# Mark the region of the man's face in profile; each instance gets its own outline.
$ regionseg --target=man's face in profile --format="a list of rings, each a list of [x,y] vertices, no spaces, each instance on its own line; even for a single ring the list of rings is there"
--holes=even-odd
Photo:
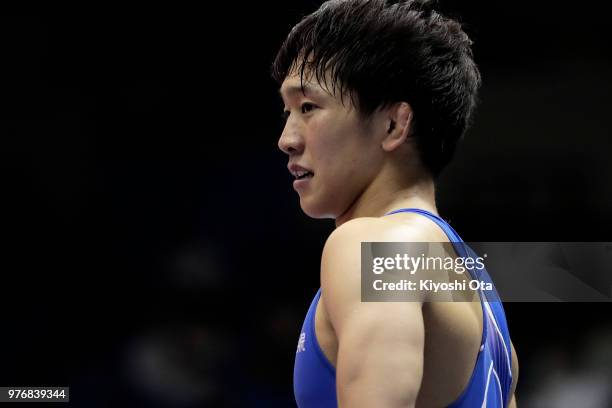
[[[280,91],[287,120],[278,143],[279,148],[289,156],[290,171],[296,176],[293,186],[299,195],[301,207],[306,214],[314,218],[336,218],[343,213],[364,190],[375,175],[382,158],[382,152],[375,136],[370,129],[371,120],[363,121],[347,94],[342,101],[339,95],[332,95],[318,83],[314,77],[305,74],[303,93],[299,74],[294,71],[286,77],[281,86]]]

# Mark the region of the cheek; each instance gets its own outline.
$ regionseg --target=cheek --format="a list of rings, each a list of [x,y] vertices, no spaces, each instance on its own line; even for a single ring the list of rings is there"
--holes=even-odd
[[[349,116],[342,116],[329,114],[320,116],[311,120],[309,128],[309,135],[306,146],[307,154],[312,161],[312,165],[319,169],[323,177],[330,182],[334,179],[342,179],[341,182],[351,181],[350,178],[361,177],[366,173],[372,158],[373,151],[372,135],[364,134],[364,129],[356,119]]]
[[[316,166],[328,165],[333,161],[334,157],[338,157],[339,152],[341,145],[341,138],[334,127],[323,121],[314,122],[314,120],[309,129],[309,136],[306,140],[306,152],[313,162],[312,164]]]
[[[312,149],[315,154],[326,160],[346,160],[345,153],[349,153],[355,149],[360,135],[358,129],[343,122],[322,116],[317,120],[312,122],[311,127],[313,137],[311,139]]]

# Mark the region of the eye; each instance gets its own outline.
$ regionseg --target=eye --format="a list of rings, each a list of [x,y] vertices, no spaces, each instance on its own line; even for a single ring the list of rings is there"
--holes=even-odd
[[[301,104],[301,113],[304,114],[309,112],[315,108],[315,107],[316,106],[311,103],[306,103],[308,102]]]
[[[286,110],[284,110],[281,115],[281,119],[285,122],[287,121],[290,114],[290,111]]]

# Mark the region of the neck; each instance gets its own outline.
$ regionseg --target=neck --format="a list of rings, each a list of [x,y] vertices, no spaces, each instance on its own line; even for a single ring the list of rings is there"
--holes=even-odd
[[[435,199],[435,190],[433,178],[429,175],[425,176],[406,179],[398,177],[379,177],[368,186],[353,202],[343,214],[336,218],[335,223],[337,227],[352,219],[362,217],[380,217],[393,210],[401,208],[420,208],[431,212],[437,214]]]

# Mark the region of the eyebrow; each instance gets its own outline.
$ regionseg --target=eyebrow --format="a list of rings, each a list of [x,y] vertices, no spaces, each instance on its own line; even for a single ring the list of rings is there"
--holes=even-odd
[[[301,93],[303,92],[307,97],[309,93],[310,94],[315,95],[322,96],[322,94],[319,90],[309,85],[305,84],[302,86],[295,85],[285,88],[284,93],[285,93],[289,96],[297,93]],[[279,89],[279,93],[282,98],[283,95],[283,90]]]

